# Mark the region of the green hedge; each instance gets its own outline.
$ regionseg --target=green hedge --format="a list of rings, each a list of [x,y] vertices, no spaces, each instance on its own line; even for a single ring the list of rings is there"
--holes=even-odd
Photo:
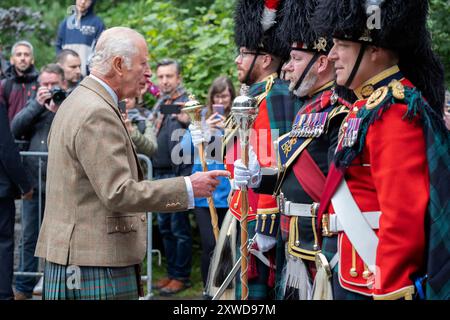
[[[234,64],[235,50],[233,39],[233,26],[232,13],[234,2],[229,0],[217,0],[209,8],[205,7],[184,8],[173,4],[169,1],[161,1],[147,0],[136,2],[131,8],[127,3],[120,4],[115,8],[108,11],[108,15],[104,19],[106,25],[110,26],[117,25],[128,26],[142,32],[145,36],[149,45],[150,61],[153,71],[157,61],[165,57],[175,58],[181,62],[184,82],[186,87],[201,100],[205,98],[209,86],[215,77],[224,74],[228,75],[235,79],[235,68]]]

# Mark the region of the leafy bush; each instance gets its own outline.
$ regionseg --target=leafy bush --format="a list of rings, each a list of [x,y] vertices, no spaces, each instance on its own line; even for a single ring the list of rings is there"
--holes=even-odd
[[[167,57],[178,59],[182,66],[182,73],[185,85],[190,92],[194,94],[200,99],[204,100],[208,89],[215,77],[224,74],[228,75],[235,79],[233,28],[232,13],[235,1],[225,0],[217,0],[209,8],[205,7],[184,8],[175,5],[171,2],[163,1],[147,0],[137,2],[131,7],[124,3],[108,11],[108,15],[104,18],[106,26],[123,25],[136,29],[144,34],[149,45],[150,61],[153,70],[158,60]]]

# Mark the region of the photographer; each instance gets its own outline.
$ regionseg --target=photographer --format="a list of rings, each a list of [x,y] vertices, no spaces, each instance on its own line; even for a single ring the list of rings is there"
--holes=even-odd
[[[25,106],[14,118],[11,124],[12,133],[16,139],[29,141],[29,147],[28,151],[41,152],[48,152],[47,139],[52,122],[59,106],[65,98],[66,83],[64,79],[64,72],[61,67],[56,64],[48,64],[41,69],[41,73],[38,79],[39,85],[36,98],[29,100]],[[36,272],[38,265],[38,259],[34,257],[35,248],[39,231],[39,215],[43,214],[45,203],[45,195],[42,196],[42,212],[39,214],[39,194],[38,190],[39,168],[39,157],[25,157],[24,162],[26,169],[35,192],[31,200],[25,200],[23,203],[23,243],[21,243],[19,248],[24,251],[20,261],[19,270],[22,272]],[[19,300],[23,300],[31,297],[36,283],[36,279],[31,277],[17,277],[15,297]],[[45,193],[46,170],[47,162],[46,158],[42,158],[43,163],[42,168],[42,192]]]

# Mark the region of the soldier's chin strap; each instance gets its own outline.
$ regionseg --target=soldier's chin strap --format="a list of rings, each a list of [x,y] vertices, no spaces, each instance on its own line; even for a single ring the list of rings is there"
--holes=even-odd
[[[319,52],[315,52],[313,56],[308,64],[304,70],[301,76],[297,82],[293,90],[293,92],[297,91],[300,86],[312,67],[321,55]]]
[[[257,50],[255,55],[254,53],[254,57],[251,65],[243,82],[244,83],[248,85],[250,85],[248,81],[250,80],[250,76],[252,72],[254,67],[259,54],[260,54],[260,51],[258,50]]]
[[[349,77],[347,81],[344,86],[347,88],[349,88],[355,77],[357,72],[358,71],[364,54],[368,44],[362,43],[359,51],[358,56],[355,62],[355,64]]]

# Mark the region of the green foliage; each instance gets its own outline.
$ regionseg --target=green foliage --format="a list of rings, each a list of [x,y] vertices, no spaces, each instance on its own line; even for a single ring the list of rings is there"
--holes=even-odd
[[[104,20],[107,27],[118,26],[128,26],[136,29],[145,35],[149,46],[150,61],[153,71],[158,60],[167,57],[178,59],[182,65],[185,86],[194,94],[204,101],[209,86],[213,79],[222,74],[230,75],[235,81],[236,73],[234,63],[233,23],[232,19],[235,0],[138,0],[134,1],[116,0],[97,1],[95,12]],[[54,60],[55,56],[54,44],[58,25],[67,14],[67,8],[75,2],[74,0],[53,1],[47,0],[1,0],[0,8],[23,7],[31,11],[22,21],[32,29],[10,24],[6,28],[0,12],[0,42],[8,55],[8,50],[15,41],[23,38],[30,40],[35,47],[36,65],[39,67]],[[450,42],[448,41],[450,33],[450,4],[448,0],[431,0],[429,24],[432,32],[434,48],[444,63],[446,70],[447,88],[450,84]]]
[[[38,68],[55,60],[55,51],[54,42],[56,38],[57,28],[59,23],[65,17],[67,9],[73,1],[46,1],[24,0],[18,1],[2,0],[0,11],[3,9],[8,11],[14,15],[14,11],[20,10],[28,14],[16,16],[15,21],[8,21],[7,17],[0,15],[0,24],[2,32],[0,34],[0,47],[2,47],[5,55],[9,56],[9,50],[16,41],[24,39],[30,41],[34,47],[35,55],[35,63]]]
[[[131,27],[143,33],[148,41],[150,60],[153,71],[158,60],[168,57],[177,59],[181,64],[184,83],[188,90],[204,102],[209,86],[216,77],[223,74],[229,75],[235,80],[233,29],[233,23],[232,14],[234,1],[224,0],[217,0],[208,7],[182,7],[166,1],[145,0],[137,2],[131,7],[124,3],[108,11],[108,15],[104,18],[107,26],[122,25]]]

